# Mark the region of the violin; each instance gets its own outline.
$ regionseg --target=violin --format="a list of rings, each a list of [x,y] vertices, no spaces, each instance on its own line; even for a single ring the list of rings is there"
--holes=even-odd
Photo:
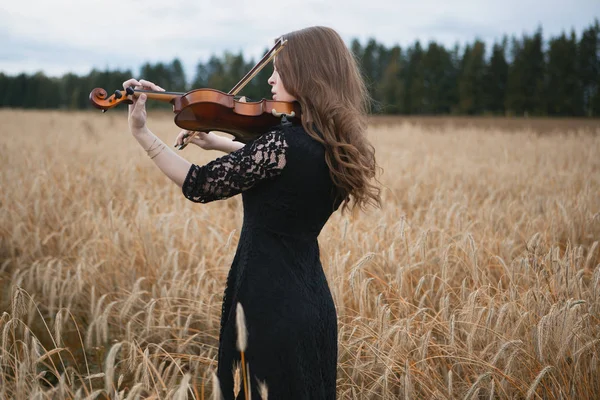
[[[236,95],[285,45],[288,41],[280,39],[275,45],[228,93],[209,88],[197,89],[185,93],[164,91],[137,90],[130,87],[125,90],[117,90],[109,98],[105,89],[96,88],[91,91],[89,98],[92,105],[103,112],[122,103],[129,104],[133,103],[132,98],[145,94],[150,99],[171,103],[175,114],[174,121],[176,125],[183,129],[193,132],[178,149],[182,149],[201,131],[219,131],[228,133],[234,136],[235,140],[246,143],[267,132],[273,127],[285,122],[300,123],[301,109],[298,102],[287,102],[264,99],[257,102],[244,102]]]

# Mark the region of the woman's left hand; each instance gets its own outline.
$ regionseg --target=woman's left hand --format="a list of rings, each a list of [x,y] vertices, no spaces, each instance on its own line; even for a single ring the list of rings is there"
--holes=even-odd
[[[147,97],[144,93],[139,96],[140,97],[132,96],[133,103],[129,107],[128,121],[131,132],[135,135],[146,128],[147,112],[146,114],[145,104]],[[152,82],[143,79],[137,80],[132,78],[123,83],[123,88],[133,87],[135,89],[158,91],[165,91],[164,89]]]

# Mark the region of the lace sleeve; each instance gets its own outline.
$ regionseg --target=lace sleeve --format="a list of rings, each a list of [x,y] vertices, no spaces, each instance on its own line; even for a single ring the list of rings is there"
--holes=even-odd
[[[182,186],[182,191],[185,197],[191,201],[205,203],[230,197],[249,189],[262,180],[268,179],[279,175],[286,164],[286,150],[288,145],[281,131],[274,131],[263,135],[236,151],[212,161],[204,166],[192,165]]]

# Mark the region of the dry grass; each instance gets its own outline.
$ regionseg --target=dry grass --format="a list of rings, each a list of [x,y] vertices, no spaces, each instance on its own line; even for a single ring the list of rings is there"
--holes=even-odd
[[[385,122],[370,130],[384,174],[384,208],[364,214],[334,215],[320,236],[322,259],[339,314],[338,399],[455,398],[593,399],[600,391],[600,129],[588,127],[545,136],[526,130],[443,126],[423,129],[418,125]],[[239,198],[203,205],[188,202],[174,185],[156,169],[127,131],[125,113],[99,114],[0,110],[0,185],[0,311],[0,398],[210,398],[215,361],[222,291],[236,245],[242,216]],[[169,115],[151,114],[150,127],[170,144],[177,132]],[[217,157],[216,153],[188,147],[184,156],[198,163]]]

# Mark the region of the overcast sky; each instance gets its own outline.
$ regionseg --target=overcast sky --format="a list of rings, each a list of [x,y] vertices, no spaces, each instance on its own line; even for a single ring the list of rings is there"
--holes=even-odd
[[[226,50],[259,58],[277,35],[312,25],[325,25],[336,29],[348,44],[355,37],[363,43],[371,37],[388,46],[396,44],[403,46],[411,45],[418,39],[425,44],[432,39],[449,48],[457,43],[461,46],[478,38],[490,44],[500,39],[503,34],[520,36],[533,33],[541,24],[546,39],[574,29],[578,36],[600,16],[600,0],[510,0],[496,1],[474,0],[365,0],[280,1],[250,0],[209,1],[201,0],[2,0],[0,7],[0,71],[12,75],[22,72],[33,73],[41,70],[48,75],[59,76],[67,72],[86,74],[93,68],[131,69],[135,76],[143,62],[170,62],[177,56],[183,63],[190,81],[198,61],[204,61],[213,54],[220,55]]]

